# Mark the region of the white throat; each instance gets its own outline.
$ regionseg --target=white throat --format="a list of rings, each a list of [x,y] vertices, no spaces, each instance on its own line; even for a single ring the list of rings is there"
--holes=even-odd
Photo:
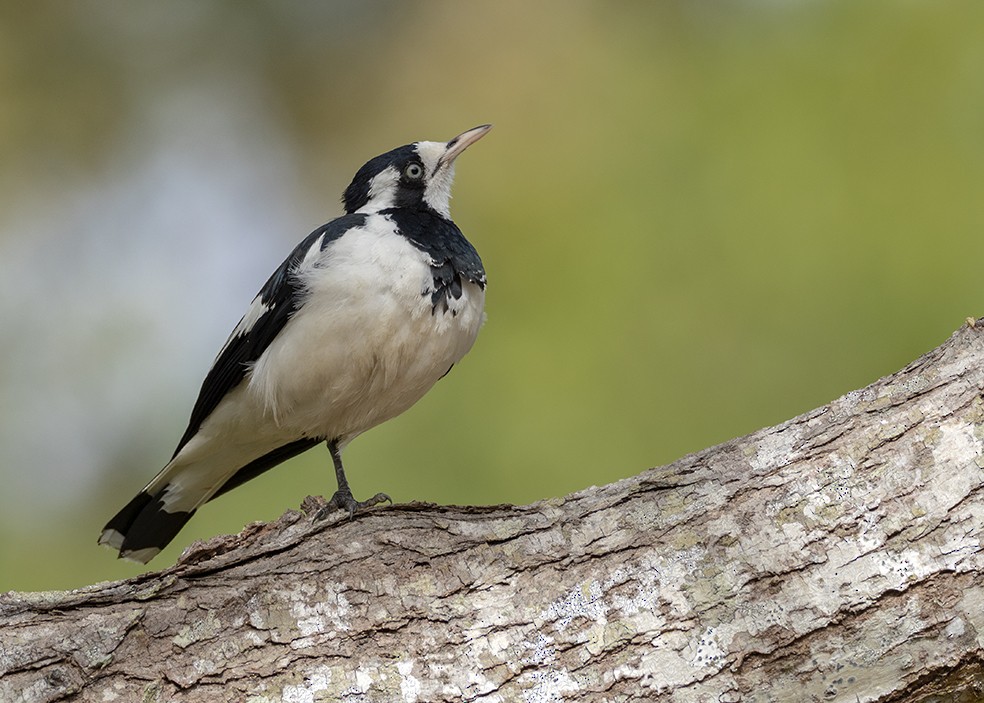
[[[437,212],[446,218],[450,218],[450,208],[451,190],[454,178],[454,162],[447,163],[440,161],[447,151],[447,144],[443,142],[422,141],[416,143],[415,148],[425,166],[427,182],[423,197],[424,202]]]

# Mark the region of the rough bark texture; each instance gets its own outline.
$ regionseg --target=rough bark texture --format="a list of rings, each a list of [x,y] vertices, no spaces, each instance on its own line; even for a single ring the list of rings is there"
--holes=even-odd
[[[978,700],[984,691],[984,490],[984,330],[979,322],[960,329],[947,343],[895,374],[813,412],[608,486],[524,507],[453,508],[417,504],[377,510],[351,521],[314,524],[302,513],[290,511],[276,523],[250,526],[240,535],[193,546],[178,565],[159,574],[67,592],[0,596],[0,701],[558,701],[909,701]]]

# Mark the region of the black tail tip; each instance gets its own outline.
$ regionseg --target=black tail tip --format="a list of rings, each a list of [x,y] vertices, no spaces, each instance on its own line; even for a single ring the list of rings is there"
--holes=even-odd
[[[154,496],[142,491],[136,496],[107,523],[98,540],[99,544],[119,551],[119,557],[139,563],[146,564],[158,554],[170,542],[193,515],[194,511],[182,511],[168,512],[161,498],[166,491],[166,487]]]

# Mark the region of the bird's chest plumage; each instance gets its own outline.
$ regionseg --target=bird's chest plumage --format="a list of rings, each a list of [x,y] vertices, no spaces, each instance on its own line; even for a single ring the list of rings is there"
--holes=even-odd
[[[408,409],[472,347],[484,316],[484,279],[473,281],[445,261],[439,261],[400,233],[393,219],[379,214],[370,216],[363,227],[354,228],[323,247],[312,248],[294,273],[303,290],[300,304],[278,338],[255,364],[249,386],[280,426],[309,435],[350,438]]]

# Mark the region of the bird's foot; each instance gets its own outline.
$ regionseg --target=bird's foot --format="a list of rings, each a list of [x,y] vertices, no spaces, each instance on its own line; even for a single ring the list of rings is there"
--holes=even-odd
[[[351,518],[355,513],[384,502],[388,502],[392,504],[392,500],[386,493],[378,493],[372,497],[364,501],[359,501],[355,500],[351,492],[339,490],[335,492],[331,499],[314,516],[315,521],[326,519],[330,514],[336,510],[346,510]]]

